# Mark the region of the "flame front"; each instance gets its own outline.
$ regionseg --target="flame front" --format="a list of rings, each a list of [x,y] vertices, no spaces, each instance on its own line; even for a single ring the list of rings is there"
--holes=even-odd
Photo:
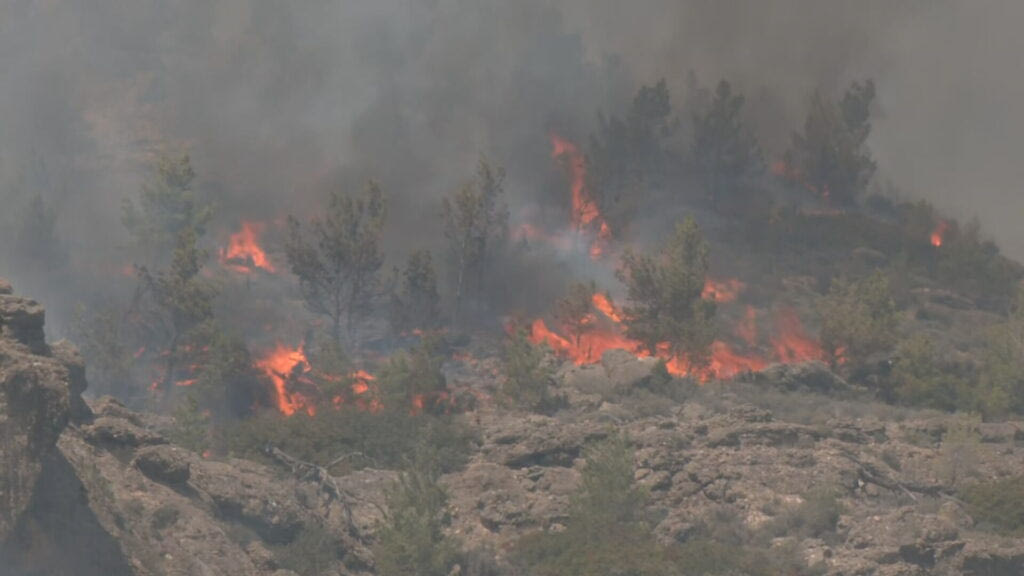
[[[605,352],[614,349],[625,350],[639,357],[653,356],[642,344],[626,336],[625,315],[605,294],[597,293],[592,298],[593,307],[600,313],[585,324],[586,329],[577,337],[568,337],[569,330],[554,330],[541,318],[534,319],[530,327],[529,339],[535,344],[547,344],[554,353],[578,365],[597,364]],[[761,371],[771,362],[767,357],[754,352],[758,348],[757,311],[753,306],[747,306],[743,318],[735,329],[736,336],[747,345],[747,351],[741,352],[723,340],[716,340],[711,344],[709,361],[705,367],[695,368],[689,360],[673,353],[668,343],[659,343],[653,355],[664,360],[668,372],[676,377],[693,376],[703,382],[712,379],[730,379],[744,373]],[[775,354],[772,361],[795,363],[825,359],[820,343],[808,335],[795,311],[787,307],[777,311],[771,345]],[[721,302],[732,302],[744,284],[734,279],[718,282],[709,281],[704,296]]]
[[[821,345],[815,340],[807,336],[805,329],[795,311],[790,308],[782,308],[777,312],[775,326],[775,334],[772,338],[772,343],[779,360],[786,363],[804,362],[823,359],[824,355]]]
[[[223,265],[239,273],[248,274],[258,268],[271,273],[277,272],[259,243],[260,237],[263,231],[263,223],[243,221],[241,230],[230,236],[228,246],[220,251],[220,260]]]

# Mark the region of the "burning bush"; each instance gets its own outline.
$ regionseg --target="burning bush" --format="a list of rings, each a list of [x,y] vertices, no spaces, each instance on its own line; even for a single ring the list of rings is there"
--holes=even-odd
[[[713,335],[714,302],[702,299],[709,263],[708,246],[694,220],[689,217],[677,226],[674,235],[662,249],[657,258],[632,252],[625,253],[618,275],[627,287],[630,304],[624,308],[628,337],[639,342],[652,354],[657,352],[660,346],[667,346],[673,357],[684,358],[690,365],[702,367],[708,364]]]

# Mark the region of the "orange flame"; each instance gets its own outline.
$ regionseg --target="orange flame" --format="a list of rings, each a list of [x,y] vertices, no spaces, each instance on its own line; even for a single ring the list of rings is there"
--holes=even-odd
[[[752,306],[747,305],[744,317],[741,323],[737,326],[736,333],[747,345],[752,347],[756,345],[757,335],[757,310]]]
[[[719,281],[707,277],[702,294],[702,298],[706,300],[712,300],[718,303],[726,303],[735,301],[741,291],[745,288],[745,284],[737,279],[733,278]]]
[[[805,329],[795,311],[790,308],[782,308],[777,312],[775,324],[776,333],[772,338],[772,344],[780,361],[788,363],[803,362],[814,360],[820,360],[824,358],[824,354],[820,344],[806,335]]]
[[[223,265],[239,273],[248,274],[258,268],[271,273],[277,272],[259,243],[259,238],[263,231],[263,223],[243,221],[241,230],[230,236],[228,246],[220,251],[220,260]]]
[[[611,237],[611,231],[586,187],[586,166],[584,156],[576,144],[553,133],[550,135],[552,148],[552,158],[564,162],[570,179],[572,210],[570,217],[572,226],[577,232],[591,234],[592,240],[588,251],[592,259],[598,260],[606,251],[608,242]]]
[[[272,351],[262,358],[256,361],[256,366],[260,369],[270,378],[274,385],[278,410],[285,416],[290,416],[300,410],[304,410],[311,416],[315,414],[315,407],[302,394],[288,390],[288,384],[293,375],[297,373],[303,374],[309,372],[310,366],[302,348],[292,348],[279,344]]]
[[[944,241],[944,237],[949,227],[949,223],[945,220],[939,220],[930,236],[930,242],[933,247],[941,247]]]
[[[601,293],[595,293],[592,298],[592,302],[595,308],[601,312],[615,323],[622,323],[622,316],[607,296]]]

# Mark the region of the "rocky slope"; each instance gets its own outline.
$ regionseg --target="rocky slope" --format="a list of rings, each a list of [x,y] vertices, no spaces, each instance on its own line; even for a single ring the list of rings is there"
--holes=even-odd
[[[648,513],[660,539],[682,541],[715,527],[754,530],[789,517],[813,494],[828,490],[840,503],[838,527],[828,535],[774,534],[772,545],[791,545],[808,561],[833,576],[945,574],[1008,575],[1024,574],[1024,544],[980,530],[955,494],[960,483],[1019,474],[1024,468],[1024,423],[983,424],[960,416],[894,409],[861,399],[823,365],[781,366],[736,382],[693,389],[675,402],[649,392],[651,363],[610,352],[600,366],[563,368],[558,376],[571,407],[551,417],[497,409],[487,403],[465,420],[479,430],[481,441],[466,467],[443,478],[451,496],[452,530],[470,547],[490,550],[500,559],[519,536],[533,530],[559,530],[578,482],[584,445],[607,434],[626,432],[636,446],[636,479],[651,495]],[[373,529],[384,513],[383,491],[395,477],[394,472],[370,469],[335,478],[280,455],[276,468],[238,459],[209,459],[169,443],[166,417],[135,413],[109,398],[83,404],[84,369],[69,345],[44,343],[42,308],[0,287],[0,575],[288,575],[280,566],[282,550],[327,546],[334,554],[317,574],[371,574]],[[496,384],[485,360],[478,370],[455,375],[460,382],[488,393]]]

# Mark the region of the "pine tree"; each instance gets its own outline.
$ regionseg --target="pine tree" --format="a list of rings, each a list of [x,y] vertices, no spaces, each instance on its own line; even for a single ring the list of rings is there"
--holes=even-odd
[[[291,270],[298,278],[303,298],[310,311],[329,317],[331,324],[331,336],[335,344],[341,343],[341,325],[345,325],[351,334],[358,320],[368,313],[378,288],[378,274],[384,260],[380,247],[380,238],[386,218],[386,208],[382,193],[376,183],[370,182],[362,196],[355,197],[339,192],[332,193],[323,219],[314,218],[311,222],[312,240],[307,239],[298,220],[290,215],[288,221],[289,233],[285,248]]]

